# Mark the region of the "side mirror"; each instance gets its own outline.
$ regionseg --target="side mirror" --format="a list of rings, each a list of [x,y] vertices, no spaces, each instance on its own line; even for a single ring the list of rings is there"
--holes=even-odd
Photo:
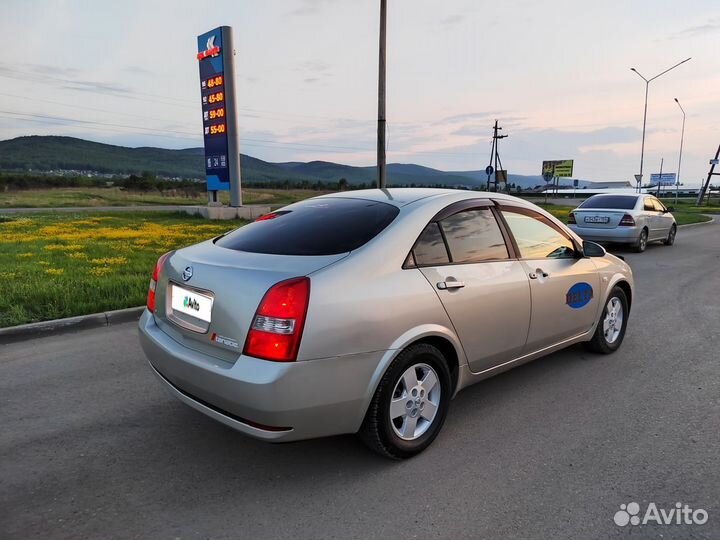
[[[674,212],[675,210],[673,206],[669,206],[667,207],[666,208],[666,212],[664,213],[670,212]]]
[[[585,240],[583,243],[583,255],[586,257],[602,257],[606,255],[606,251],[601,245],[594,242]]]

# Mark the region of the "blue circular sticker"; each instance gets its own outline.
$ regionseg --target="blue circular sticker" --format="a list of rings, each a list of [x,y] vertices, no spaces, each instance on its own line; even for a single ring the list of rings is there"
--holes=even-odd
[[[573,309],[578,309],[583,307],[591,301],[593,297],[593,289],[591,285],[585,282],[581,282],[573,285],[566,294],[566,304]]]

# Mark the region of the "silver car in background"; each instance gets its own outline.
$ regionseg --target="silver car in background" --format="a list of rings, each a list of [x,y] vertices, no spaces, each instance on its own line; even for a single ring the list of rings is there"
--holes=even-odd
[[[513,367],[582,341],[595,352],[608,354],[621,347],[634,294],[631,268],[596,244],[583,241],[548,213],[528,202],[507,195],[432,189],[390,189],[355,191],[326,195],[292,204],[218,238],[163,255],[155,266],[148,293],[147,308],[139,323],[141,342],[153,371],[174,396],[195,409],[243,433],[267,441],[286,441],[357,432],[366,444],[381,454],[399,460],[424,450],[440,432],[452,397],[462,388]]]
[[[631,244],[637,252],[644,252],[649,241],[662,241],[666,245],[673,245],[677,230],[677,224],[670,210],[656,197],[646,194],[598,194],[590,197],[570,213],[568,223],[570,228],[582,238],[596,242],[605,242]]]

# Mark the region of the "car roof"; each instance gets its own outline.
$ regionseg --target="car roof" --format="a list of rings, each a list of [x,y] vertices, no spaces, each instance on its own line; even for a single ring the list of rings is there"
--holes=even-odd
[[[369,200],[391,204],[400,207],[425,199],[451,198],[455,200],[492,198],[499,199],[518,200],[514,197],[500,193],[436,188],[391,188],[387,189],[369,189],[338,192],[319,196],[318,198],[348,198]]]

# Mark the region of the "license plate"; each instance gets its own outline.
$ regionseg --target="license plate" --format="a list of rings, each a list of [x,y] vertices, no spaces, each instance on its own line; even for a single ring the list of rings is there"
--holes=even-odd
[[[173,310],[196,318],[206,322],[211,322],[211,314],[213,302],[213,298],[209,296],[195,292],[173,284],[171,287],[171,306]]]
[[[585,223],[608,223],[610,219],[609,217],[605,216],[587,216],[583,219]]]

